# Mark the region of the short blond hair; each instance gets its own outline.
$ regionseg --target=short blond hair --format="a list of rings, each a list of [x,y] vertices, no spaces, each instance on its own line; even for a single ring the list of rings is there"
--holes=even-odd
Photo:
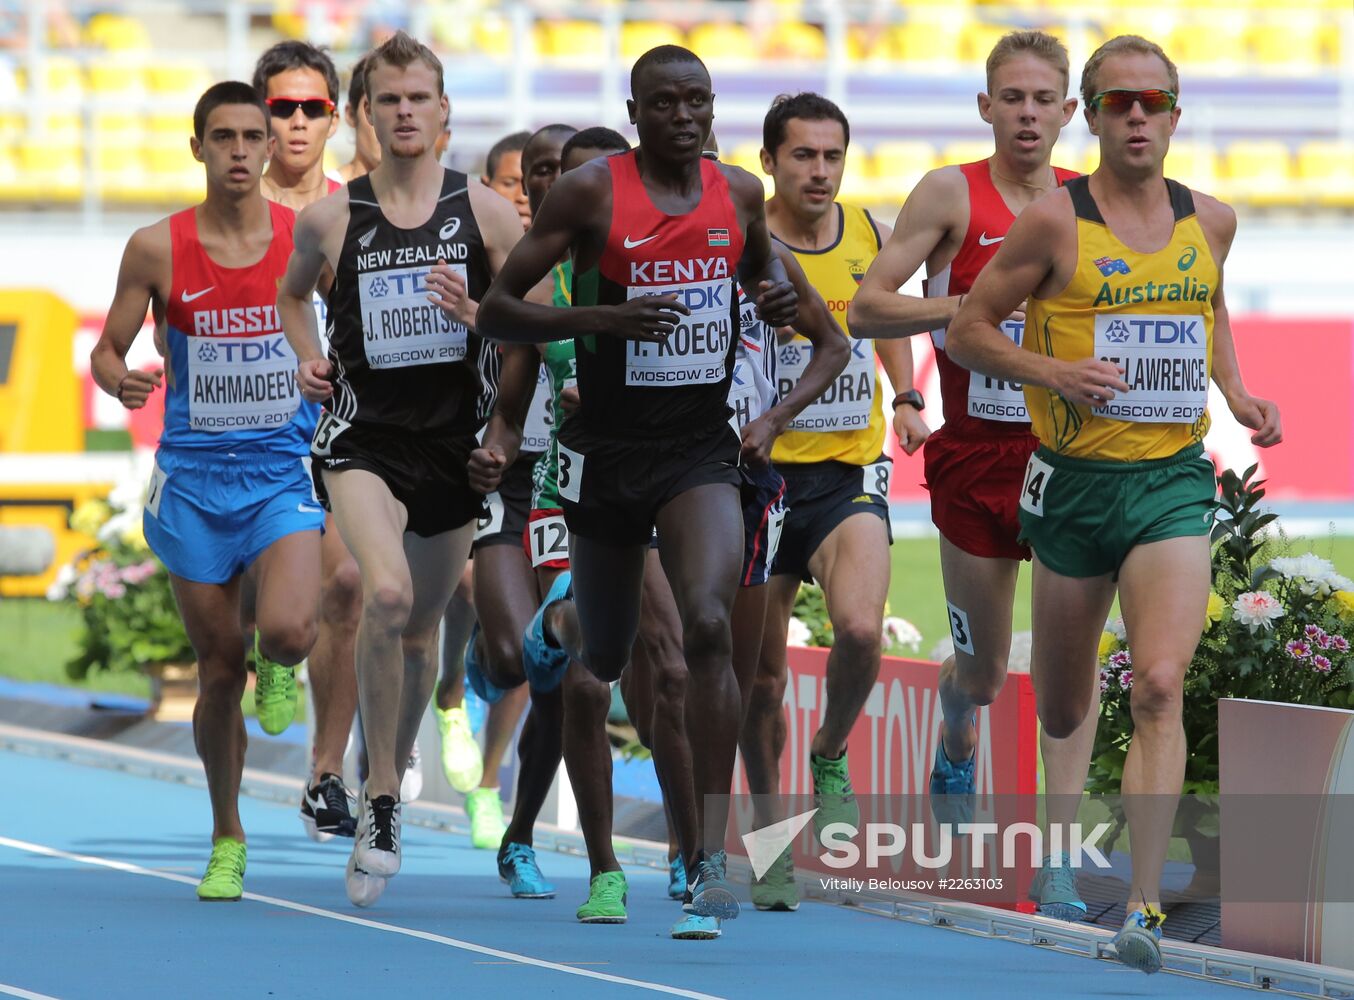
[[[1081,91],[1085,107],[1090,108],[1092,99],[1098,93],[1097,76],[1104,61],[1111,56],[1125,54],[1139,54],[1155,56],[1161,60],[1168,71],[1169,89],[1179,95],[1179,80],[1177,68],[1158,44],[1138,35],[1126,34],[1110,39],[1101,45],[1090,57],[1084,67],[1081,78]]]
[[[1068,52],[1062,42],[1052,35],[1036,30],[1019,30],[1008,33],[1001,38],[990,52],[986,62],[986,77],[988,92],[992,92],[994,74],[1004,63],[1021,54],[1028,53],[1044,60],[1061,73],[1064,81],[1064,95],[1070,87],[1070,66]]]
[[[374,69],[382,64],[401,69],[420,61],[437,75],[437,91],[439,98],[445,91],[443,66],[433,51],[403,31],[398,31],[387,41],[364,57],[364,94],[369,100],[372,96],[370,78]]]

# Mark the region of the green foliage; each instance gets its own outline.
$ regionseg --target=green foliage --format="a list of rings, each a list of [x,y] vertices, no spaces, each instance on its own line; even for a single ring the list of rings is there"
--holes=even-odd
[[[808,628],[810,635],[808,645],[827,648],[833,646],[833,632],[825,597],[821,587],[815,584],[805,583],[800,586],[793,608],[793,616]]]

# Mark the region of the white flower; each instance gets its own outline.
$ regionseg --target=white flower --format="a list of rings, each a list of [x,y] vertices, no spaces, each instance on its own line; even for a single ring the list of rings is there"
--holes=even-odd
[[[1348,589],[1353,585],[1349,579],[1337,573],[1330,561],[1309,552],[1297,557],[1282,557],[1271,560],[1269,566],[1286,579],[1295,581],[1300,591],[1305,595],[1326,598],[1335,590]]]
[[[895,645],[901,645],[915,652],[919,650],[923,638],[921,632],[910,622],[897,616],[890,616],[883,619],[883,641],[886,646]]]
[[[1126,629],[1122,617],[1117,617],[1106,622],[1105,630],[1113,635],[1121,643],[1126,642],[1127,638]]]
[[[1253,634],[1261,629],[1270,630],[1275,620],[1283,616],[1285,612],[1280,601],[1266,591],[1253,591],[1239,595],[1234,602],[1235,619],[1248,627]]]
[[[46,596],[49,601],[61,601],[66,599],[69,595],[71,588],[79,578],[79,573],[72,564],[65,564],[58,571],[51,586],[48,588]]]
[[[812,635],[810,628],[797,618],[792,617],[789,622],[787,633],[787,646],[804,647],[809,645]]]
[[[97,536],[98,542],[107,543],[119,540],[125,533],[142,519],[141,510],[124,510],[113,515],[100,529]]]

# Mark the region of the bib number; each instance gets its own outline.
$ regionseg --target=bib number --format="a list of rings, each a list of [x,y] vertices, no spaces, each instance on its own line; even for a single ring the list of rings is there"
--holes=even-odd
[[[330,457],[334,440],[351,426],[349,422],[337,417],[330,410],[322,410],[312,441],[311,450],[313,455],[320,457]]]
[[[145,504],[145,510],[158,519],[158,512],[162,499],[167,476],[156,462],[153,466]]]
[[[968,416],[1001,422],[1029,422],[1029,417],[1024,398],[1023,387],[1018,383],[970,372],[967,408]],[[1007,320],[1001,324],[1001,330],[1018,346],[1022,346],[1024,325]]]
[[[488,508],[487,513],[479,519],[473,541],[477,541],[496,534],[502,530],[505,512],[505,506],[499,493],[495,492],[485,497]]]
[[[887,500],[889,493],[892,463],[886,459],[864,467],[862,491],[867,494],[878,496]]]
[[[1037,455],[1031,455],[1021,490],[1020,507],[1033,515],[1042,517],[1044,512],[1044,499],[1055,469],[1047,463],[1039,459]]]
[[[559,496],[576,504],[580,502],[584,456],[557,443],[558,462],[557,479],[557,487]]]
[[[530,558],[533,568],[538,567],[547,562],[567,560],[569,556],[569,534],[563,515],[554,515],[531,523],[529,531]]]
[[[951,603],[947,602],[952,637],[955,650],[964,652],[970,655],[974,655],[974,649],[971,629],[968,617],[965,611]]]
[[[768,571],[774,566],[781,538],[784,521],[787,514],[786,508],[781,503],[768,515],[767,530],[767,547],[765,563]]]

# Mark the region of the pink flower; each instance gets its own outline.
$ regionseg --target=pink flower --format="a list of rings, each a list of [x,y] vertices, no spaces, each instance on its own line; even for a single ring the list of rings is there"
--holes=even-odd
[[[1133,682],[1133,672],[1130,668],[1121,672],[1119,676],[1119,680],[1121,687],[1125,690],[1130,690]]]
[[[1330,649],[1332,645],[1332,637],[1328,634],[1323,632],[1317,639],[1317,645],[1322,649]]]
[[[1317,654],[1312,659],[1312,666],[1315,671],[1324,674],[1330,673],[1332,666],[1331,661],[1323,655]]]
[[[139,585],[156,574],[158,568],[156,563],[151,559],[146,561],[126,567],[120,572],[120,580],[124,583],[131,585]]]
[[[1331,644],[1334,649],[1340,652],[1347,652],[1350,647],[1349,641],[1340,635],[1335,635],[1331,637]]]
[[[1239,595],[1234,602],[1235,619],[1248,627],[1252,635],[1262,629],[1268,632],[1272,627],[1274,621],[1285,614],[1282,603],[1273,595],[1265,591],[1253,591]]]
[[[1286,643],[1285,648],[1289,655],[1296,660],[1304,660],[1311,656],[1311,647],[1307,643],[1300,640],[1294,640]]]
[[[1304,631],[1306,638],[1319,641],[1320,637],[1325,634],[1321,628],[1314,624],[1309,624],[1305,626]]]
[[[1110,685],[1110,673],[1106,670],[1102,669],[1100,672],[1100,689],[1102,692],[1107,691]]]
[[[1109,658],[1109,663],[1116,668],[1121,670],[1130,666],[1132,661],[1130,652],[1126,650],[1121,650],[1112,654]]]
[[[111,600],[118,600],[122,598],[126,595],[126,587],[119,582],[114,581],[106,583],[99,587],[100,592],[107,598]]]

